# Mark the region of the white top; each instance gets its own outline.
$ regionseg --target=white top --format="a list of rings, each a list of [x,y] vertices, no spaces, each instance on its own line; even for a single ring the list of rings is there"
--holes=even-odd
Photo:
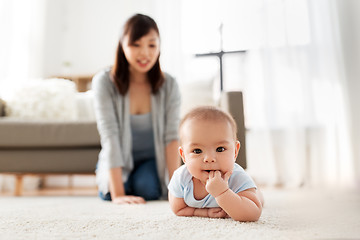
[[[168,186],[169,191],[174,197],[179,198],[183,198],[186,204],[191,207],[198,208],[208,208],[219,207],[214,197],[209,194],[200,200],[196,200],[193,193],[194,191],[192,176],[187,169],[185,165],[183,165],[175,171]],[[236,193],[252,188],[257,188],[254,182],[248,174],[244,170],[242,167],[235,163],[234,166],[233,172],[229,179],[228,183],[230,189]]]

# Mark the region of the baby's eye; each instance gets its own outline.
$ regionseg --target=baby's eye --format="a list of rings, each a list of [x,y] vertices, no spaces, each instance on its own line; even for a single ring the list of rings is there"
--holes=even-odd
[[[153,44],[152,44],[148,46],[151,48],[155,48],[157,46]]]
[[[225,150],[225,148],[223,147],[218,147],[216,150],[216,152],[224,152]]]
[[[132,46],[137,47],[141,46],[137,43],[133,43]]]
[[[198,154],[202,153],[202,150],[200,149],[195,149],[194,148],[193,153]]]

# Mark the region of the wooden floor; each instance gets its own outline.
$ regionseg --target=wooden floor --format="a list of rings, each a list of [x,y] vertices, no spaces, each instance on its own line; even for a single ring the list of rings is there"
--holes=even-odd
[[[67,187],[63,188],[46,188],[35,190],[24,190],[21,195],[21,196],[18,197],[25,196],[97,196],[98,192],[96,187]],[[0,196],[14,196],[14,192],[12,191],[8,191],[4,192],[0,192]]]
[[[74,176],[85,176],[87,175],[91,177],[94,174],[6,174],[6,173],[2,175],[7,175],[11,176],[14,180],[14,190],[4,190],[0,191],[0,196],[97,196],[98,192],[97,187],[94,185],[77,186],[74,183]],[[24,179],[29,176],[35,176],[39,178],[44,182],[46,182],[46,179],[50,176],[62,176],[67,178],[67,184],[63,182],[61,186],[52,187],[45,184],[39,184],[39,189],[30,190],[26,190],[23,185]]]

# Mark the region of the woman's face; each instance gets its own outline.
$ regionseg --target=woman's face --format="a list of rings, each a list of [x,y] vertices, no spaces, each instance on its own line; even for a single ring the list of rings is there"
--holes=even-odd
[[[123,44],[123,50],[126,58],[129,64],[129,68],[130,72],[137,73],[146,73],[153,67],[157,60],[160,52],[160,41],[159,36],[155,30],[151,29],[148,34],[145,35],[133,43],[129,43],[129,39],[127,35],[124,37]]]

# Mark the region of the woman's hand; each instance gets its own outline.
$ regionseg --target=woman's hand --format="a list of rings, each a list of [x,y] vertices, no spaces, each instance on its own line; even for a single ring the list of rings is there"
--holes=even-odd
[[[208,216],[211,218],[223,218],[227,217],[227,214],[222,208],[218,207],[216,208],[208,208]]]
[[[142,198],[143,197],[128,195],[124,195],[126,196],[122,196],[116,197],[112,199],[112,203],[117,204],[143,204],[147,202]]]

